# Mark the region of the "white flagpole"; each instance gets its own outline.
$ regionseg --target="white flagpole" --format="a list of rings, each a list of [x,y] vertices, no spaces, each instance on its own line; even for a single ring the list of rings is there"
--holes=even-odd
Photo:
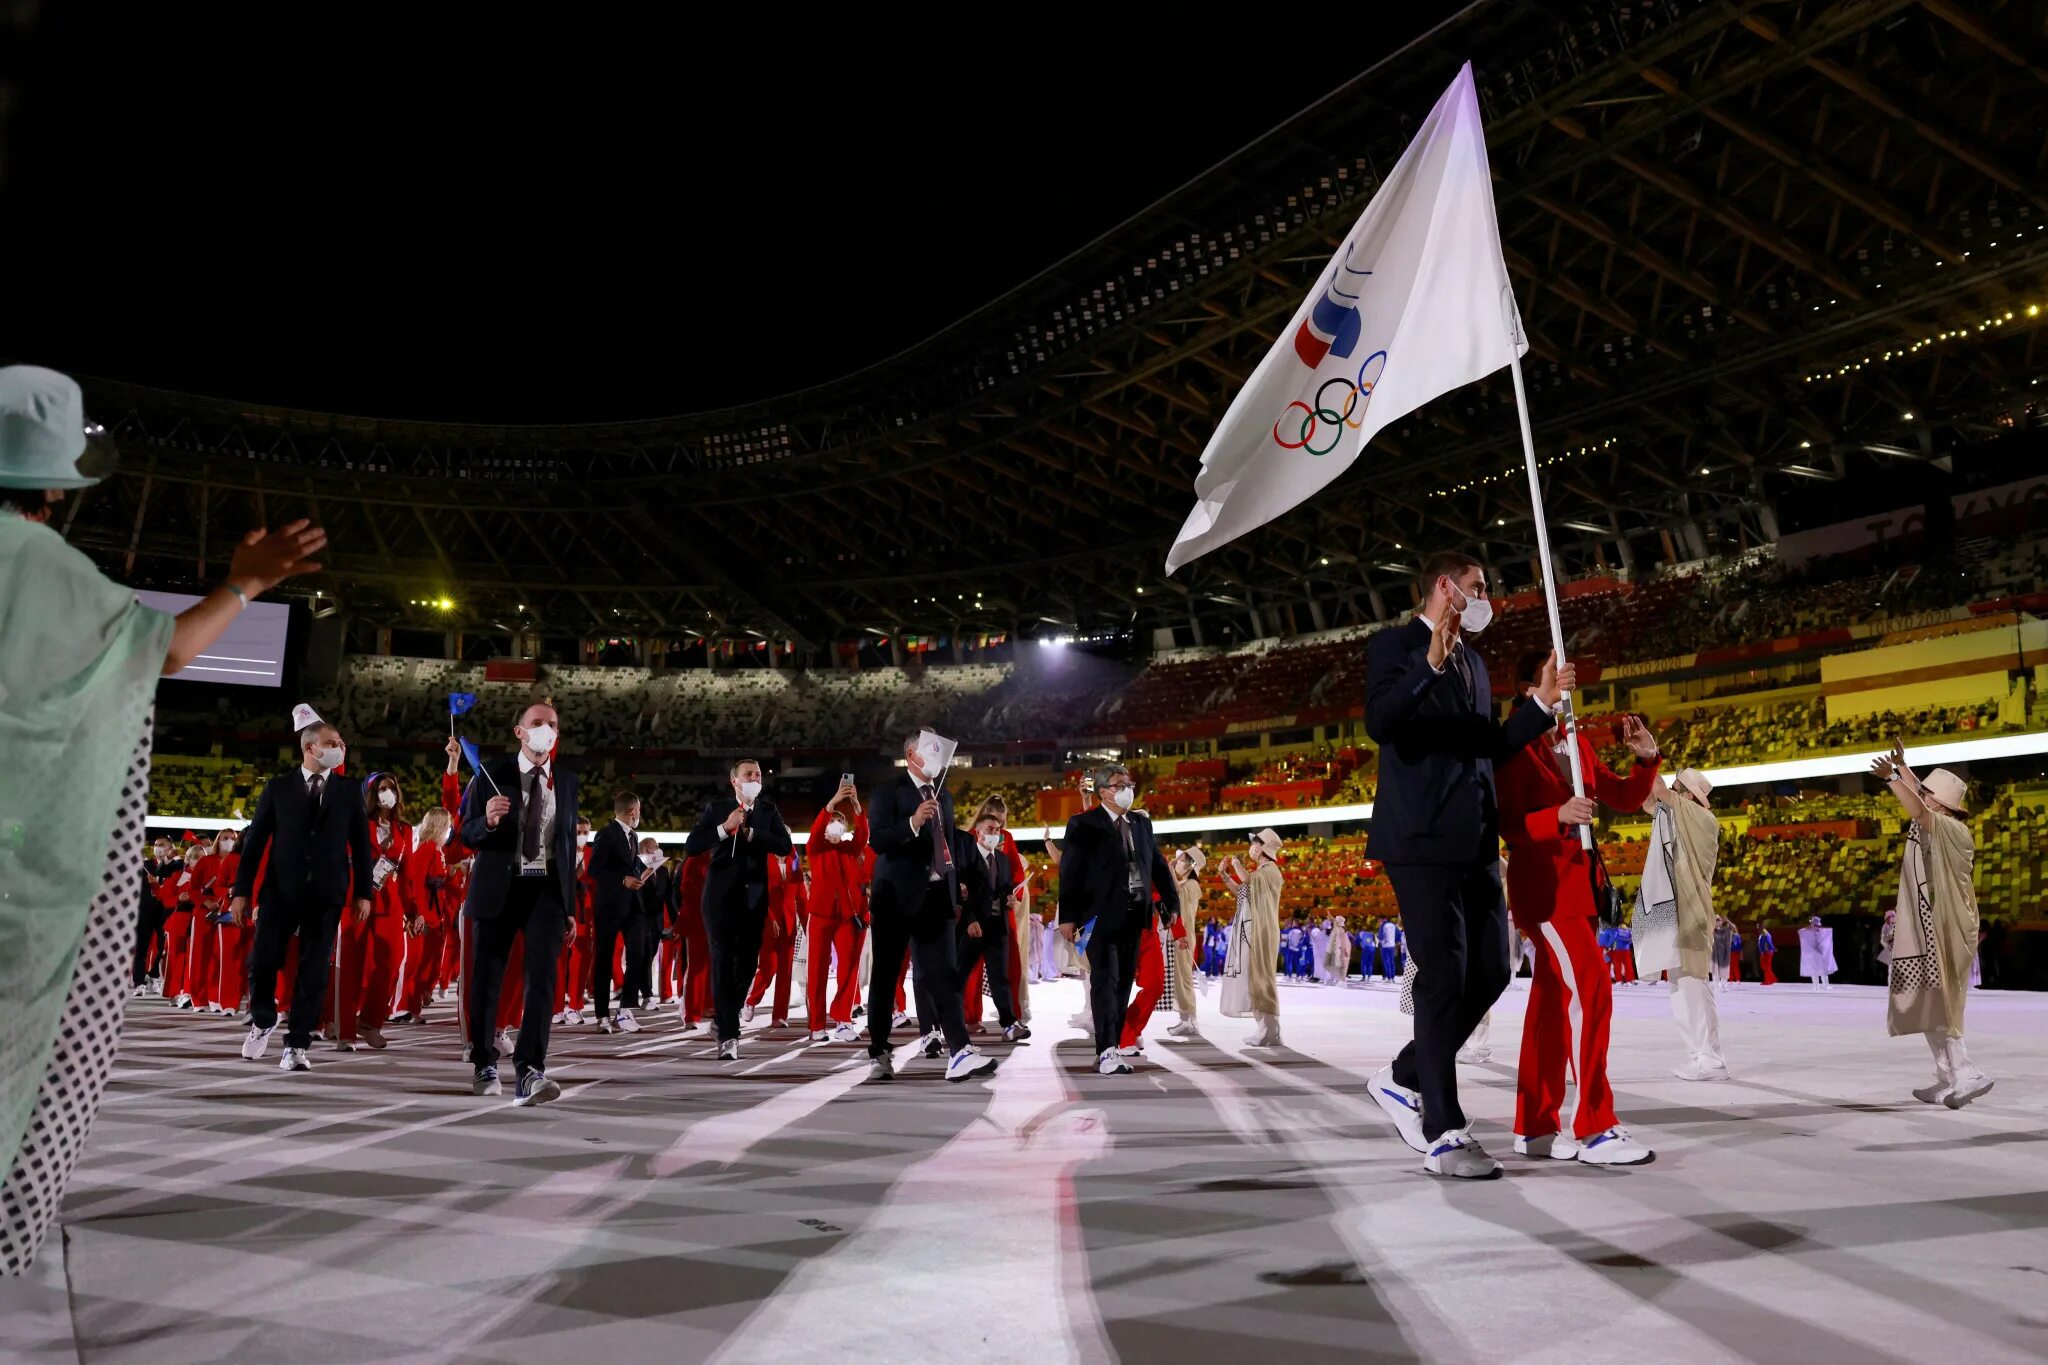
[[[1560,615],[1527,399],[1519,355],[1510,364],[1532,504],[1532,509],[1551,636],[1556,657],[1560,665],[1566,662]],[[1565,692],[1561,698],[1560,721],[1566,733],[1575,796],[1585,796],[1585,785],[1581,754],[1577,740],[1577,724],[1570,694]],[[1579,828],[1581,846],[1590,851],[1593,845],[1591,826],[1582,824]]]

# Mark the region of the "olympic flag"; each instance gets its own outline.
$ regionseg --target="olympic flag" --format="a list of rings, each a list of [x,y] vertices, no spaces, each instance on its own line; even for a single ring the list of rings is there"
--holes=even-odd
[[[1240,391],[1205,450],[1195,485],[1197,501],[1166,558],[1167,573],[1269,521],[1316,494],[1346,469],[1378,431],[1432,399],[1511,364],[1527,349],[1501,250],[1482,123],[1469,62],[1446,90],[1282,334]]]

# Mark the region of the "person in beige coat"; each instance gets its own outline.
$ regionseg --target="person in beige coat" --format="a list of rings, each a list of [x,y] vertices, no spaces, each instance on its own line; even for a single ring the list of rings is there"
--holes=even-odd
[[[1672,1011],[1690,1056],[1674,1073],[1688,1081],[1726,1080],[1729,1074],[1721,1050],[1717,1004],[1713,989],[1715,915],[1710,887],[1718,852],[1719,826],[1708,804],[1712,786],[1696,768],[1680,771],[1673,786],[1655,782],[1645,808],[1654,816],[1653,842],[1631,928],[1637,973],[1642,980],[1653,980],[1660,971],[1670,974]]]
[[[1208,857],[1197,844],[1178,851],[1172,861],[1176,892],[1179,898],[1181,935],[1171,942],[1170,973],[1178,1021],[1167,1029],[1167,1037],[1187,1039],[1198,1036],[1196,1021],[1197,1004],[1193,970],[1194,955],[1200,932],[1198,917],[1201,895],[1200,877]]]
[[[1280,898],[1284,879],[1276,863],[1283,841],[1271,827],[1254,836],[1249,846],[1250,867],[1248,871],[1234,856],[1226,860],[1223,868],[1238,891],[1244,939],[1241,977],[1247,1009],[1257,1024],[1246,1045],[1257,1047],[1281,1046],[1276,979],[1280,938]]]

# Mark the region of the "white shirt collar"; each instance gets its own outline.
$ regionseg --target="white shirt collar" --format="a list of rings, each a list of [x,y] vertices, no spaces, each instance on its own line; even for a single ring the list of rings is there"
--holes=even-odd
[[[302,777],[302,785],[308,785],[316,777],[325,777],[325,771],[307,767],[302,763],[301,771]]]
[[[550,763],[534,763],[522,745],[518,752],[518,763],[519,771],[523,774],[528,773],[538,768],[545,774],[549,773]]]
[[[614,823],[618,825],[626,835],[631,846],[636,856],[639,854],[638,837],[634,829],[625,825],[623,821],[615,818]]]

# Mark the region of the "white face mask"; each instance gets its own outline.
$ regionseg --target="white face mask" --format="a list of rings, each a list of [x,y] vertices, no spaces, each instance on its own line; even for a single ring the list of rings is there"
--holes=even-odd
[[[218,843],[219,850],[224,853],[233,851],[236,842],[231,838],[222,838]]]
[[[344,747],[337,745],[316,750],[314,756],[317,763],[323,769],[330,770],[340,767],[345,762],[346,752]]]
[[[652,853],[641,853],[640,858],[641,862],[650,870],[658,866],[662,861],[662,855],[657,852]]]
[[[1493,607],[1489,600],[1482,598],[1467,598],[1459,613],[1459,621],[1464,632],[1475,635],[1483,632],[1493,620]],[[1458,590],[1461,597],[1465,596],[1462,590]]]
[[[749,804],[753,803],[759,796],[762,790],[762,783],[757,780],[749,780],[739,784],[739,794],[742,801]]]
[[[995,851],[1001,847],[1002,839],[1000,832],[982,834],[979,841],[983,848],[990,851]]]
[[[381,807],[387,810],[395,808],[398,802],[396,792],[385,788],[378,793],[378,802]]]
[[[554,727],[544,724],[527,727],[524,742],[529,753],[549,754],[552,750],[558,737]]]
[[[592,836],[586,832],[579,832],[576,836],[576,843],[579,848],[587,846]]]
[[[1112,790],[1108,794],[1112,802],[1121,810],[1128,810],[1132,805],[1135,799],[1135,787],[1121,787]]]
[[[829,840],[836,841],[843,841],[847,836],[847,828],[843,821],[834,820],[828,823],[826,830],[826,835]]]
[[[172,853],[172,849],[167,846],[157,846],[154,851],[155,858],[160,862],[170,860]]]

